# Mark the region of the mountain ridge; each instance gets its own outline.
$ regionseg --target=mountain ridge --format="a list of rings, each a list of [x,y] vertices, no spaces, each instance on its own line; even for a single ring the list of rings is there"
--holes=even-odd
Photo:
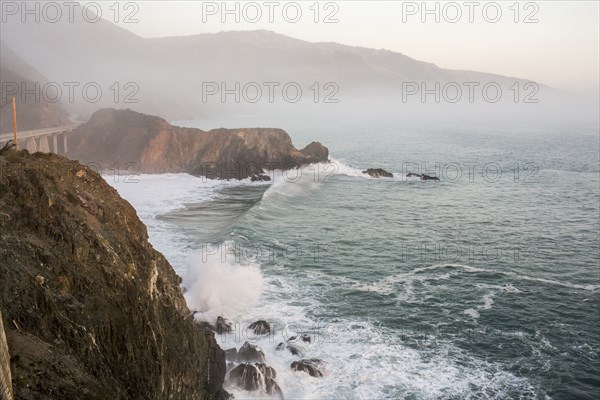
[[[245,83],[277,82],[282,85],[292,81],[302,86],[305,92],[304,102],[310,101],[309,89],[315,82],[323,85],[331,81],[340,88],[339,97],[344,100],[371,96],[375,92],[380,98],[400,96],[404,82],[479,82],[494,81],[507,87],[516,82],[526,83],[530,80],[486,72],[444,69],[435,64],[414,59],[400,52],[327,42],[310,42],[267,30],[241,31],[228,31],[156,38],[145,38],[105,20],[95,24],[86,24],[80,21],[70,25],[41,23],[31,29],[27,25],[8,21],[3,28],[4,40],[8,43],[19,43],[20,56],[55,81],[97,82],[108,94],[97,103],[89,104],[82,102],[72,105],[77,112],[86,116],[103,107],[115,107],[107,89],[116,82],[122,85],[130,81],[137,84],[136,103],[126,104],[121,99],[117,103],[141,112],[165,116],[171,119],[191,119],[210,115],[244,107],[251,108],[257,106],[246,102],[222,102],[219,96],[203,101],[204,83],[216,82],[231,86],[236,82]],[[259,104],[268,106],[263,95]],[[283,103],[279,92],[275,102]],[[70,34],[74,29],[78,29],[78,35]],[[72,68],[76,58],[78,68]]]

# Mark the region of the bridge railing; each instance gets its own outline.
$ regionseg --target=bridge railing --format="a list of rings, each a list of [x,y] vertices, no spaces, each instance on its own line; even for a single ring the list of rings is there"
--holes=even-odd
[[[68,149],[67,140],[68,134],[70,133],[80,125],[78,123],[70,125],[17,132],[17,140],[19,143],[19,148],[26,148],[30,152],[35,152],[39,151],[44,152],[50,152],[66,154]],[[15,134],[11,133],[0,134],[0,145],[2,145],[10,140],[13,140]],[[62,142],[59,146],[58,136],[62,134]],[[49,138],[52,137],[52,144],[50,143]],[[25,146],[20,146],[24,142]]]

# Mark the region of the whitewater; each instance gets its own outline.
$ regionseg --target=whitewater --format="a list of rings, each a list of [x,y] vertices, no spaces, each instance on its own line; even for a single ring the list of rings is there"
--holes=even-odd
[[[249,342],[262,347],[268,364],[277,370],[277,380],[286,398],[311,399],[336,398],[371,399],[593,398],[598,382],[594,376],[600,348],[597,308],[600,301],[597,271],[598,244],[592,215],[598,210],[597,173],[580,167],[594,160],[593,145],[581,137],[581,147],[592,147],[580,160],[570,160],[571,169],[548,165],[540,171],[545,184],[527,187],[511,179],[499,182],[424,182],[403,176],[401,164],[384,166],[396,176],[390,179],[373,179],[362,173],[365,168],[379,166],[349,150],[331,163],[304,167],[302,173],[277,171],[273,182],[215,181],[183,175],[141,175],[135,184],[106,177],[135,208],[148,229],[151,243],[167,257],[183,280],[185,296],[197,319],[214,323],[218,315],[234,321],[234,332],[216,336],[224,350]],[[303,345],[303,358],[318,358],[326,361],[326,375],[321,379],[290,370],[290,363],[300,358],[275,349],[279,343],[302,332],[311,335],[312,343]],[[426,251],[405,251],[416,244],[445,243],[473,250],[466,256],[434,257]],[[271,322],[272,334],[256,337],[246,326],[260,318]],[[226,386],[238,398],[267,398],[266,393],[250,393]],[[514,254],[514,247],[524,242],[535,243],[536,252]],[[549,199],[566,197],[575,196],[559,204]],[[562,378],[571,380],[568,389],[559,383]],[[523,146],[523,139],[513,138],[515,146]]]

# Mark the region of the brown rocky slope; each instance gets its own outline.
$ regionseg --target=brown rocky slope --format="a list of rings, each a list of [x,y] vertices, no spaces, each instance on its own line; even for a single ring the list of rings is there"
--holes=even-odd
[[[225,359],[211,332],[194,321],[185,302],[178,277],[165,258],[150,245],[146,229],[129,203],[119,197],[116,191],[91,169],[59,156],[8,150],[0,153],[0,309],[7,337],[15,399],[217,399],[223,397],[222,384],[225,372]]]
[[[93,163],[102,169],[112,168],[147,173],[177,173],[186,172],[196,176],[204,176],[217,179],[245,179],[275,169],[289,169],[316,162],[325,162],[328,158],[328,149],[316,141],[300,151],[293,146],[290,136],[284,130],[268,128],[236,129],[216,129],[207,132],[199,129],[177,127],[170,124],[162,118],[143,114],[128,110],[102,109],[93,114],[89,121],[81,125],[71,137],[69,145],[69,157],[87,163]]]

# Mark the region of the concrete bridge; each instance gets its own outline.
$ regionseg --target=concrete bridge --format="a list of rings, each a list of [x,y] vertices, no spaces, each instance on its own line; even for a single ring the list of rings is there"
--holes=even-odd
[[[66,155],[68,151],[68,137],[79,124],[72,124],[72,125],[19,132],[17,132],[18,149],[27,149],[31,154],[38,151],[47,153],[52,152],[58,154]],[[2,145],[10,140],[13,140],[13,132],[0,134],[0,145]]]

